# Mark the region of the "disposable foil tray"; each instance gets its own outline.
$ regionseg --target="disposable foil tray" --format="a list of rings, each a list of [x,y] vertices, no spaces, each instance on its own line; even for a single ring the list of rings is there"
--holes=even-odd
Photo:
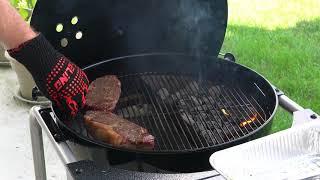
[[[297,127],[292,128],[243,144],[217,152],[211,155],[210,160],[211,166],[227,179],[238,180],[243,180],[266,179],[270,180],[283,179],[304,179],[312,177],[316,177],[320,175],[320,121],[313,121]]]

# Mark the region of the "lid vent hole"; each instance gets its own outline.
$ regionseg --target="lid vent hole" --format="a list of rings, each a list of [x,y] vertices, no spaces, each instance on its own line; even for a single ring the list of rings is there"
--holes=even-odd
[[[74,25],[76,25],[77,24],[79,19],[77,18],[79,17],[75,16],[71,19],[71,24]]]
[[[82,38],[83,34],[81,31],[78,31],[75,36],[75,38],[79,40],[80,39]]]
[[[67,47],[68,43],[68,42],[67,38],[62,38],[64,39],[61,39],[60,43],[62,47]]]
[[[63,28],[63,24],[60,23],[56,25],[56,32],[60,33],[61,31],[62,33],[64,26]]]

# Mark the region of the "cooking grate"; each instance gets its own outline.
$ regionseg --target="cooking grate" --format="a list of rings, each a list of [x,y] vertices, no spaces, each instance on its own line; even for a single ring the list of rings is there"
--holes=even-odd
[[[262,108],[254,97],[246,94],[244,88],[234,86],[230,87],[224,84],[216,84],[212,81],[197,79],[199,78],[192,75],[149,73],[119,76],[122,86],[122,91],[120,99],[115,110],[117,114],[148,129],[150,133],[154,135],[156,140],[155,150],[163,151],[192,150],[199,150],[208,147],[225,143],[239,138],[247,134],[260,127],[267,119],[266,115]]]

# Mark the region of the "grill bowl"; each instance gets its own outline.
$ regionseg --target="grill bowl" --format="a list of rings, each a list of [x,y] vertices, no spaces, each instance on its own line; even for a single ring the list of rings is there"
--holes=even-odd
[[[160,76],[169,79],[163,82],[172,82],[169,77],[182,77],[182,79],[175,79],[185,84],[189,82],[188,78],[194,81],[198,80],[204,84],[203,89],[208,88],[210,83],[215,86],[218,85],[223,85],[222,92],[225,99],[231,99],[231,105],[237,103],[241,105],[241,101],[251,103],[259,114],[260,120],[258,125],[247,132],[240,135],[234,131],[233,137],[223,141],[221,137],[224,133],[217,134],[216,139],[221,138],[220,142],[209,144],[203,139],[186,149],[188,143],[176,142],[176,147],[168,145],[174,139],[179,139],[176,135],[184,136],[180,133],[176,134],[173,131],[180,132],[182,131],[176,131],[172,122],[175,119],[164,117],[165,109],[160,110],[160,106],[154,106],[153,109],[157,111],[153,116],[158,115],[156,119],[152,119],[152,122],[160,124],[163,123],[167,126],[161,127],[152,125],[150,126],[143,124],[134,118],[135,122],[145,127],[155,135],[158,144],[154,151],[136,150],[118,148],[92,139],[86,132],[84,126],[81,127],[81,120],[73,121],[78,123],[67,124],[63,122],[69,118],[63,116],[54,106],[53,109],[58,118],[58,122],[66,134],[74,138],[74,140],[83,143],[100,146],[116,153],[124,153],[133,157],[139,156],[139,158],[161,168],[169,170],[188,172],[205,170],[210,168],[208,161],[209,157],[213,152],[251,140],[261,136],[269,130],[273,116],[277,108],[278,100],[274,90],[270,84],[264,77],[244,66],[214,57],[197,57],[180,54],[143,54],[118,58],[105,61],[83,68],[91,81],[98,77],[109,74],[116,74],[122,82],[122,99],[131,90],[136,86],[136,90],[142,87],[148,90],[143,90],[145,96],[149,96],[144,103],[160,104],[165,102],[150,95],[154,87],[142,77],[152,78],[154,83]],[[248,109],[240,110],[240,115],[249,117]],[[143,79],[144,85],[138,85],[135,81]],[[124,106],[120,99],[117,110]],[[172,90],[179,90],[178,85],[178,81]],[[154,86],[160,87],[161,82],[157,81]],[[124,83],[130,80],[134,81],[130,83]],[[159,129],[168,130],[165,133]],[[195,136],[192,132],[188,135]],[[242,108],[239,105],[238,110]],[[166,136],[166,139],[160,136]]]

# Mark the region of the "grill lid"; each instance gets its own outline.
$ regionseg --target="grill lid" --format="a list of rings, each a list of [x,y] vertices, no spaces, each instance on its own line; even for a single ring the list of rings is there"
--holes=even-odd
[[[82,67],[92,64],[103,59],[107,59],[134,54],[161,52],[171,52],[198,55],[202,55],[217,56],[223,43],[227,24],[227,0],[164,0],[160,1],[150,0],[126,1],[128,0],[99,0],[95,1],[79,0],[57,0],[53,1],[49,0],[38,0],[32,17],[31,24],[36,30],[42,32],[53,45],[61,52],[72,59],[75,63]]]

